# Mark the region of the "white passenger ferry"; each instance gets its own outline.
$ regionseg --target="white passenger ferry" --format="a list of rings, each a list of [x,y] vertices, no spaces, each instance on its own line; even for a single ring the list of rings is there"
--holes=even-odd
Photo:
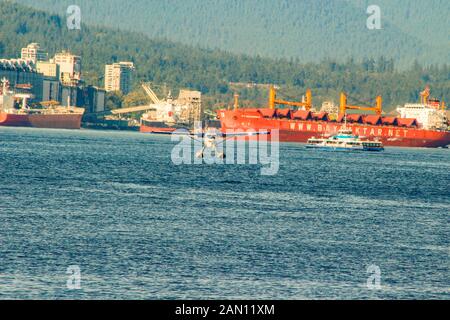
[[[308,140],[306,148],[315,149],[319,149],[333,151],[383,151],[384,147],[382,143],[378,141],[363,140],[359,137],[354,135],[351,129],[348,129],[344,126],[337,134],[328,138],[317,138],[313,137]]]

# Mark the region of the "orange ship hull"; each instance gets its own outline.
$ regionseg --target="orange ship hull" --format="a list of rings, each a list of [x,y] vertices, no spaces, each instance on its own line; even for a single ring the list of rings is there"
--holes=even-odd
[[[80,129],[81,126],[82,114],[16,114],[0,112],[0,126],[25,127],[45,128],[58,129]]]
[[[342,123],[334,122],[333,121],[299,120],[272,118],[265,118],[253,112],[246,112],[244,108],[239,110],[222,110],[218,111],[218,115],[221,122],[221,130],[224,132],[231,130],[239,131],[246,130],[279,130],[279,134],[280,142],[295,142],[306,143],[308,139],[319,136],[336,134],[343,125]],[[363,137],[380,140],[385,146],[406,147],[424,147],[433,148],[444,147],[450,144],[450,131],[439,131],[384,125],[372,125],[356,123],[348,123],[347,127],[352,129],[353,134]]]

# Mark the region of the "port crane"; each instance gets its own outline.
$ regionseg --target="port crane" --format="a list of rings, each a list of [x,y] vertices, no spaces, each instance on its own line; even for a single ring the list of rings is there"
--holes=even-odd
[[[127,114],[135,112],[142,112],[146,111],[153,110],[155,109],[154,105],[145,105],[143,106],[139,106],[124,108],[116,109],[108,111],[107,113],[115,115],[120,115]],[[162,101],[159,99],[148,83],[143,83],[141,86],[154,104],[161,104]]]
[[[146,111],[154,109],[154,105],[147,105],[145,106],[140,106],[111,110],[111,114],[118,115],[131,113],[135,112],[139,112]],[[148,96],[153,102],[155,104],[161,104],[161,101],[157,96],[148,83],[144,83],[141,85],[145,92]]]
[[[340,99],[339,114],[342,115],[346,114],[346,111],[349,110],[371,111],[375,112],[377,115],[381,116],[383,111],[382,106],[382,99],[381,95],[376,97],[376,102],[374,107],[358,106],[349,105],[348,102],[348,97],[346,93],[342,92],[340,96]]]
[[[144,90],[146,93],[154,103],[155,104],[160,104],[161,102],[161,101],[157,96],[154,91],[153,91],[148,83],[144,83],[141,85]]]

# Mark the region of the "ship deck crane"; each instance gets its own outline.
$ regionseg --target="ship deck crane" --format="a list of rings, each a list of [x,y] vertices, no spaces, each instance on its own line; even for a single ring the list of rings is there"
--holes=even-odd
[[[274,86],[270,86],[269,93],[269,100],[268,104],[270,109],[275,109],[275,105],[284,105],[300,107],[304,107],[308,111],[312,109],[312,93],[310,89],[308,88],[306,92],[304,102],[294,102],[278,99],[277,100],[276,94],[276,90]]]
[[[348,102],[348,98],[346,93],[342,92],[340,97],[340,101],[339,114],[344,115],[342,114],[346,114],[346,111],[349,110],[371,111],[375,112],[378,115],[382,115],[383,110],[382,107],[382,99],[381,95],[376,97],[376,102],[375,107],[371,107],[359,106],[348,105],[347,100]]]
[[[425,88],[425,90],[420,93],[421,103],[421,104],[426,105],[428,104],[430,95],[430,86],[427,85]]]
[[[420,103],[423,105],[434,105],[441,109],[443,111],[447,110],[446,109],[445,101],[443,99],[441,103],[438,99],[434,99],[430,98],[431,94],[431,89],[429,85],[427,85],[424,90],[420,94]]]

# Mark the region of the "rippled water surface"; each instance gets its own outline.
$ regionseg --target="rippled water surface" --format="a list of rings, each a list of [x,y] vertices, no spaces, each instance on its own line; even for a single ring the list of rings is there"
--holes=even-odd
[[[0,128],[0,298],[56,299],[168,299],[231,298],[279,299],[450,298],[449,224],[450,220],[450,150],[390,149],[381,154],[334,153],[306,150],[301,145],[281,144],[279,173],[274,176],[260,176],[260,166],[244,165],[173,165],[170,156],[174,144],[166,137],[157,137],[135,133],[22,129]],[[77,265],[81,271],[81,290],[68,290],[67,267]],[[369,265],[379,266],[381,273],[381,289],[372,291],[367,286]]]

